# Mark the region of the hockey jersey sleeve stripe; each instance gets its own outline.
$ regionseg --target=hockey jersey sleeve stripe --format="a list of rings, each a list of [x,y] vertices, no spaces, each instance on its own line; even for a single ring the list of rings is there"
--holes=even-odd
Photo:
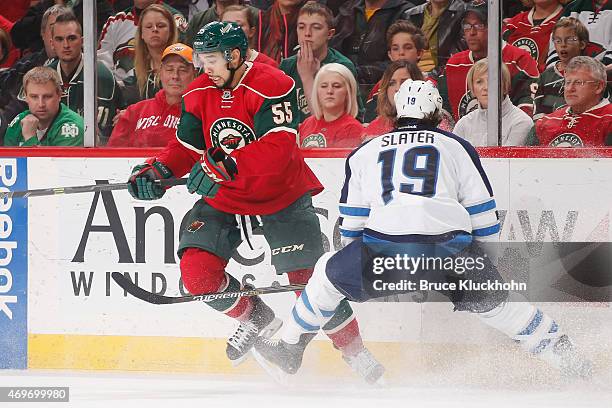
[[[259,139],[263,138],[265,136],[271,133],[278,132],[286,132],[291,133],[296,135],[298,134],[297,130],[289,127],[282,126],[278,126],[271,129],[266,132],[259,137]]]
[[[340,230],[340,234],[345,237],[357,238],[363,235],[363,230],[358,231],[354,231],[348,230],[341,228]]]
[[[295,306],[292,310],[292,314],[294,319],[296,323],[304,329],[310,332],[318,331],[321,328],[318,326],[314,326],[309,324],[302,319],[297,312]]]
[[[483,228],[474,229],[472,232],[473,235],[479,237],[487,236],[489,235],[493,235],[499,232],[500,231],[500,227],[499,223],[495,224],[495,225]]]
[[[345,216],[352,216],[365,217],[369,216],[370,212],[369,208],[354,207],[346,206],[340,206],[340,214],[341,214]]]
[[[494,199],[489,201],[481,204],[466,207],[466,209],[470,215],[473,215],[485,212],[496,208],[496,204]]]

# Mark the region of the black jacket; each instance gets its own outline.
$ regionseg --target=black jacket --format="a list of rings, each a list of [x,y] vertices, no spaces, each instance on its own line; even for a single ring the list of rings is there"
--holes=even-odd
[[[463,36],[461,25],[461,21],[467,7],[467,3],[462,0],[450,0],[450,3],[446,10],[440,16],[438,28],[438,49],[437,53],[438,57],[437,71],[442,70],[451,55],[468,48]],[[428,3],[425,3],[408,10],[403,13],[401,18],[410,21],[419,28],[423,26],[425,9]]]
[[[43,0],[36,5],[29,8],[24,16],[16,22],[11,30],[11,38],[14,46],[20,49],[28,49],[32,51],[37,51],[44,48],[43,40],[40,34],[43,15],[47,9],[55,4],[55,0]],[[97,0],[97,32],[99,36],[106,21],[113,13],[113,9],[107,0]],[[80,1],[74,5],[73,10],[81,24],[83,24],[83,3]]]
[[[338,50],[356,65],[359,84],[373,86],[381,78],[388,63],[386,36],[386,29],[399,18],[401,14],[415,5],[407,0],[388,0],[367,22],[365,16],[365,0],[352,0],[346,2],[340,9],[335,19],[336,33],[330,42],[330,46]]]

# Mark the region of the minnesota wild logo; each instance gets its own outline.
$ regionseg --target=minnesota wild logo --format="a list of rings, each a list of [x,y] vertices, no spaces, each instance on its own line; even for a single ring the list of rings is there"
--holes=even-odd
[[[213,146],[220,147],[228,154],[235,150],[244,146],[256,140],[256,137],[254,132],[248,125],[241,121],[233,118],[220,118],[213,123],[210,130],[210,133]]]
[[[323,134],[319,133],[315,134],[312,134],[304,138],[302,142],[302,147],[305,148],[321,148],[326,147],[326,140]]]
[[[536,42],[533,39],[529,38],[521,38],[516,41],[515,41],[513,45],[526,51],[529,52],[532,57],[533,58],[537,61],[539,53],[538,47]]]
[[[459,118],[464,116],[474,110],[478,108],[478,102],[476,98],[472,95],[470,91],[467,91],[462,97],[459,103],[458,114],[459,112]]]
[[[584,145],[581,139],[578,135],[569,133],[565,133],[558,136],[549,143],[550,146],[555,147],[580,147],[584,146]]]

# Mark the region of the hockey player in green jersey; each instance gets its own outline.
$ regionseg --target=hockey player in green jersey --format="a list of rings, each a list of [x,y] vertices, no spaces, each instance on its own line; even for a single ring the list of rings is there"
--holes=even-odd
[[[62,94],[62,102],[79,115],[83,115],[84,103],[84,86],[82,50],[83,41],[81,25],[72,13],[66,13],[58,16],[52,30],[52,43],[57,57],[48,66],[56,70],[62,80],[63,87]],[[104,64],[97,62],[97,100],[98,104],[97,121],[99,133],[99,142],[104,145],[112,132],[113,119],[117,111],[124,108],[123,98],[119,87],[112,74]]]
[[[84,129],[83,119],[65,105],[60,102],[61,92],[61,81],[57,73],[48,67],[35,67],[24,76],[23,84],[29,109],[16,116],[8,127],[4,140],[5,146],[83,146]]]

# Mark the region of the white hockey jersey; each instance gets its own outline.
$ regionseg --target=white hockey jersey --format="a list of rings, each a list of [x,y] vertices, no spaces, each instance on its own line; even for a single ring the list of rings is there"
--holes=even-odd
[[[345,167],[346,174],[340,200],[340,230],[344,243],[361,236],[378,241],[402,242],[416,235],[433,236],[457,232],[471,233],[475,239],[486,241],[497,240],[500,227],[496,212],[496,206],[491,186],[474,147],[460,137],[436,128],[417,126],[408,126],[380,136],[364,144],[349,155]]]

